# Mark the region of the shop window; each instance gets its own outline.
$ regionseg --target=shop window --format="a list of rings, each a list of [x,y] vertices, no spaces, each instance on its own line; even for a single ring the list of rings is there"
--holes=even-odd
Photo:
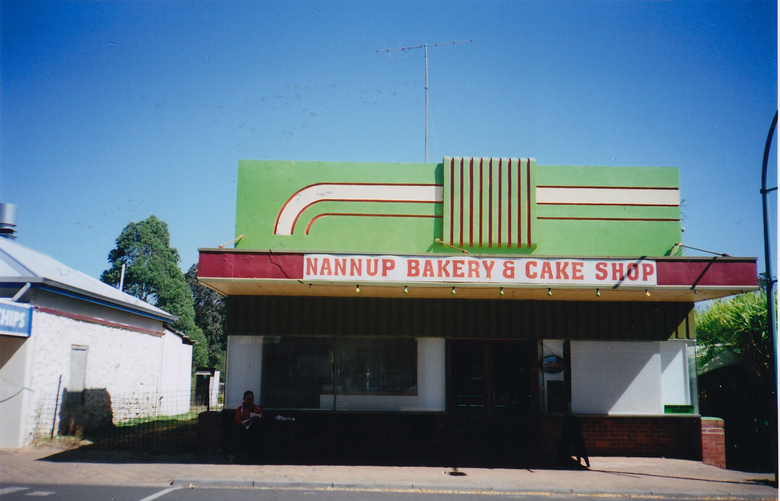
[[[415,339],[286,337],[274,337],[264,339],[262,370],[262,406],[270,408],[297,408],[301,409],[336,408],[337,396],[417,396],[417,343]]]
[[[336,390],[339,394],[350,395],[417,395],[417,342],[413,339],[346,338],[336,340]]]
[[[302,337],[280,337],[264,339],[262,369],[262,406],[272,408],[320,408],[320,396],[328,387],[332,388],[332,367],[333,340],[326,338]]]

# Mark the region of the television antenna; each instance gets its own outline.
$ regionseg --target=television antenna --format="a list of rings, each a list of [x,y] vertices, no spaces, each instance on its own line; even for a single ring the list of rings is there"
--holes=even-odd
[[[383,52],[400,51],[407,51],[415,49],[424,49],[425,69],[425,163],[427,163],[428,145],[428,66],[427,59],[428,47],[435,47],[449,45],[453,45],[465,43],[472,43],[473,39],[471,40],[455,41],[447,43],[428,44],[424,44],[416,46],[410,46],[391,49],[376,50],[377,53]]]

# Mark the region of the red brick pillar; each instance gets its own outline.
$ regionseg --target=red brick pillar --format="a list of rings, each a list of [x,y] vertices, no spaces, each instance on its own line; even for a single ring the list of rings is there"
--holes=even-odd
[[[701,432],[702,462],[706,464],[716,466],[720,468],[726,468],[725,439],[724,422],[721,418],[701,417]]]

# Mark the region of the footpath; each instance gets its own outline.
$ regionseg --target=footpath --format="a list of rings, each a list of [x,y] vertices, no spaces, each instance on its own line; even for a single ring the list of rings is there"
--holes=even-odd
[[[228,488],[269,489],[344,490],[461,493],[476,493],[596,495],[608,497],[655,497],[772,500],[778,499],[778,489],[772,486],[774,475],[721,469],[694,461],[658,458],[590,457],[590,468],[554,469],[527,469],[379,466],[299,465],[232,465],[223,458],[189,454],[170,456],[155,456],[116,452],[99,451],[56,444],[48,444],[18,450],[0,450],[0,482],[5,485],[46,484],[71,484],[149,486],[179,486],[191,488]]]

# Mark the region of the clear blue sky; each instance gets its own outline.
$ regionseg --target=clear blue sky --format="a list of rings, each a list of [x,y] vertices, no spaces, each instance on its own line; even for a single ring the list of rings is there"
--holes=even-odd
[[[763,147],[777,104],[777,5],[775,1],[687,1],[363,2],[207,2],[1,1],[0,6],[0,201],[19,205],[17,241],[97,278],[107,266],[107,256],[124,226],[154,214],[167,223],[184,272],[196,261],[198,247],[215,247],[234,238],[236,174],[238,159],[416,162],[424,161],[424,51],[380,52],[376,50],[473,39],[472,43],[429,48],[429,162],[440,162],[444,156],[534,157],[541,165],[677,166],[680,170],[686,245],[741,256],[759,257],[759,272],[764,270],[760,187]],[[772,147],[770,187],[777,186],[776,147]],[[769,195],[774,221],[777,195]]]

